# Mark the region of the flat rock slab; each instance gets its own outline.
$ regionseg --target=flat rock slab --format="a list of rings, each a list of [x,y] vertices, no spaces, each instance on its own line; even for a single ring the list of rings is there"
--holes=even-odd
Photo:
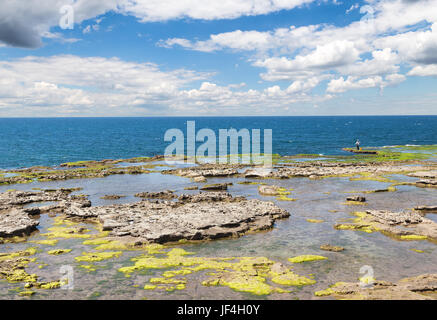
[[[112,237],[132,237],[137,241],[163,243],[177,241],[182,239],[191,240],[216,239],[221,238],[239,236],[249,231],[255,231],[269,229],[273,227],[275,220],[288,217],[289,213],[272,203],[258,200],[248,200],[242,197],[236,198],[225,192],[217,192],[212,194],[202,193],[194,196],[188,195],[179,196],[179,202],[163,201],[143,201],[131,204],[119,204],[107,206],[84,208],[71,208],[66,210],[66,214],[70,216],[89,217],[96,217],[103,225],[103,230],[109,230]]]
[[[0,213],[0,237],[8,237],[19,236],[29,234],[36,229],[40,222],[36,219],[29,217],[28,213],[23,210],[17,209],[12,209],[7,212]]]
[[[430,212],[437,212],[437,206],[419,206],[413,209],[416,211],[423,212],[423,213]]]
[[[366,150],[360,149],[360,150],[349,148],[344,148],[341,150],[348,152],[359,154],[370,154],[374,155],[378,154],[378,151],[372,150]]]

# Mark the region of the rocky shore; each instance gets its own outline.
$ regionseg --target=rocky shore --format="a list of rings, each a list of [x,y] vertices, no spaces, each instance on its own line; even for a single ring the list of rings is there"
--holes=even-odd
[[[371,279],[367,282],[373,282],[366,285],[365,281],[358,283],[351,283],[341,282],[337,283],[325,290],[316,292],[315,295],[320,297],[325,296],[332,296],[338,299],[345,300],[434,300],[436,296],[429,295],[437,291],[437,274],[425,274],[421,275],[402,279],[395,283]]]
[[[0,193],[0,237],[6,238],[8,237],[28,235],[35,230],[39,223],[37,216],[43,213],[61,213],[68,208],[73,207],[82,208],[91,206],[91,202],[85,198],[80,196],[71,196],[72,189],[53,190],[36,192],[13,191]],[[58,202],[55,204],[38,207],[33,207],[25,208],[24,205],[42,202]]]

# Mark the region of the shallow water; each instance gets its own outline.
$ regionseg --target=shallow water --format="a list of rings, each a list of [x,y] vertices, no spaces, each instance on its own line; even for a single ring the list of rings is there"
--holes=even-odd
[[[40,235],[53,225],[54,218],[45,214],[41,216],[38,231],[30,237],[26,243],[0,244],[0,252],[18,251],[30,247],[37,247],[42,250],[34,256],[46,265],[40,269],[38,264],[30,264],[27,272],[38,274],[42,280],[57,280],[62,275],[59,271],[62,265],[72,266],[74,271],[74,290],[40,290],[30,299],[183,299],[315,299],[314,292],[323,289],[339,281],[357,281],[360,276],[360,267],[367,265],[372,267],[376,279],[396,281],[404,277],[437,272],[436,244],[426,241],[398,241],[381,234],[347,230],[337,230],[333,227],[336,223],[352,218],[352,212],[367,209],[405,210],[420,205],[436,205],[436,190],[399,185],[396,192],[365,194],[368,202],[365,206],[349,206],[344,204],[346,197],[353,194],[360,195],[359,191],[387,188],[391,184],[372,181],[351,181],[347,178],[332,178],[320,180],[297,178],[282,180],[251,180],[293,189],[290,196],[298,201],[278,201],[273,197],[265,197],[258,194],[258,185],[245,185],[237,183],[245,180],[240,178],[210,178],[207,183],[232,182],[229,193],[274,202],[291,213],[290,218],[278,221],[273,230],[246,235],[240,238],[181,245],[179,246],[201,257],[226,257],[261,256],[290,265],[287,259],[298,255],[313,254],[327,256],[328,260],[294,264],[293,271],[300,275],[306,276],[313,274],[317,284],[303,287],[287,287],[292,293],[276,293],[266,296],[260,296],[234,291],[227,287],[205,287],[200,283],[208,277],[204,271],[185,276],[188,281],[186,290],[170,292],[144,290],[143,287],[151,277],[161,275],[164,270],[151,270],[135,273],[129,278],[117,270],[121,267],[132,265],[131,258],[140,255],[142,251],[124,251],[121,257],[94,263],[101,268],[93,272],[82,269],[74,259],[85,251],[92,251],[93,247],[82,243],[84,239],[62,239],[54,246],[42,245],[28,242],[46,238]],[[170,189],[178,193],[195,193],[199,191],[186,191],[184,187],[198,185],[186,178],[154,172],[140,175],[116,175],[95,179],[79,179],[51,182],[37,182],[11,186],[19,190],[31,190],[35,188],[62,188],[83,187],[75,194],[87,194],[93,206],[140,201],[133,194],[140,192]],[[17,288],[22,288],[23,284],[12,284],[0,279],[0,299],[19,298]],[[346,251],[338,253],[322,251],[318,248],[325,243],[346,247]],[[73,249],[70,253],[54,256],[45,252],[57,248]],[[108,193],[126,196],[117,200],[104,200],[100,198]],[[394,175],[390,178],[400,181],[411,181],[411,178],[401,175]],[[93,224],[82,224],[93,233],[97,233]],[[323,223],[310,223],[306,219],[321,219]],[[0,186],[0,193],[9,190],[10,186]],[[418,249],[425,252],[419,254],[411,249]],[[436,214],[428,214],[430,218],[435,219]]]

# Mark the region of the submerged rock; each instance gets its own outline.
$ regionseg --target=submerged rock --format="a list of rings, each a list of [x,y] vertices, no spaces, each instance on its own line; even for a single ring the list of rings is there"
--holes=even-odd
[[[416,185],[417,187],[430,188],[437,188],[437,179],[424,179],[417,182],[416,181]]]
[[[147,198],[156,199],[172,199],[177,198],[173,191],[169,190],[164,190],[166,191],[154,192],[144,192],[135,194],[135,197]]]
[[[321,251],[322,250],[334,252],[340,252],[346,250],[343,247],[339,246],[333,246],[329,244],[324,244],[320,246]]]
[[[203,183],[207,181],[207,179],[203,176],[197,176],[193,178],[193,182],[199,183]]]
[[[219,183],[215,184],[205,185],[200,188],[200,190],[209,191],[223,191],[227,190],[227,188],[229,184],[227,183]]]
[[[161,202],[143,201],[131,204],[119,204],[108,206],[85,208],[70,208],[66,210],[66,214],[73,217],[96,217],[102,224],[104,230],[110,231],[109,236],[119,237],[130,236],[136,241],[164,243],[183,239],[192,240],[212,239],[239,236],[249,231],[263,230],[272,228],[275,220],[288,217],[289,213],[272,203],[258,200],[248,200],[244,198],[235,198],[225,192],[218,192],[213,194],[203,193],[196,195],[181,195],[178,202],[163,201]]]
[[[350,196],[352,197],[347,197],[346,201],[347,199],[347,201],[360,202],[366,202],[366,198],[361,196]]]
[[[422,213],[433,212],[437,212],[437,206],[417,206],[419,207],[415,207],[414,210],[419,212]]]
[[[106,195],[102,197],[101,198],[101,199],[106,200],[115,200],[125,197],[124,195]]]
[[[259,185],[258,187],[258,191],[261,195],[272,196],[276,196],[280,195],[280,191],[279,193],[280,187],[271,185]]]

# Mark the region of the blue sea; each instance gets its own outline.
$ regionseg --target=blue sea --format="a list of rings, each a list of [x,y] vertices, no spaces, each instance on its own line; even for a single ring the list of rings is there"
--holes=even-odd
[[[362,146],[375,147],[410,144],[415,145],[437,144],[437,116],[328,116],[326,117],[194,117],[112,118],[6,118],[0,119],[0,168],[5,169],[38,165],[52,166],[69,161],[129,158],[139,156],[150,156],[162,154],[169,143],[164,141],[164,135],[167,129],[177,128],[186,133],[186,122],[193,120],[196,124],[196,131],[205,128],[210,128],[218,134],[218,129],[273,129],[273,152],[283,155],[290,155],[306,153],[328,155],[342,154],[342,147],[353,147],[356,139],[360,139]]]

